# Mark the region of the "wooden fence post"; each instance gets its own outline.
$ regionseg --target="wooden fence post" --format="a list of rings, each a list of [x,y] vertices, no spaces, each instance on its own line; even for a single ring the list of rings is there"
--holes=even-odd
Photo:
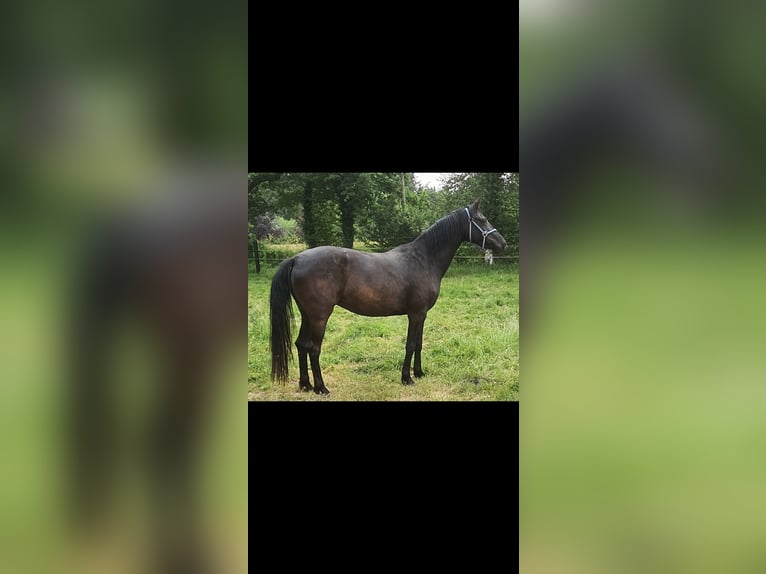
[[[256,273],[260,273],[260,263],[259,254],[258,243],[257,239],[253,238],[253,246],[255,261],[255,267]]]

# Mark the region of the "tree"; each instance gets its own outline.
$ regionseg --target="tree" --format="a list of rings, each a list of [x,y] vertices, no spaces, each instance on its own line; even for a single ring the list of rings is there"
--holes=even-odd
[[[307,243],[311,247],[328,244],[340,244],[340,234],[338,226],[337,208],[334,204],[334,195],[329,186],[328,174],[316,173],[250,173],[248,177],[248,220],[254,230],[258,230],[259,239],[266,235],[273,235],[272,231],[276,228],[275,219],[276,215],[297,220],[300,225]]]
[[[481,199],[481,211],[505,238],[508,243],[510,252],[518,253],[519,237],[519,175],[515,173],[455,173],[446,180],[445,199],[453,205],[467,205],[477,199]]]
[[[258,240],[266,236],[272,224],[268,212],[273,210],[275,203],[280,180],[283,174],[279,173],[248,173],[248,238],[253,244],[254,248],[256,272],[260,272],[260,265]]]
[[[406,174],[403,179],[401,173],[369,173],[370,182],[369,197],[359,217],[359,232],[363,240],[379,250],[385,250],[412,240],[434,221],[433,206],[427,194],[419,194],[415,192],[416,187],[412,173]],[[402,197],[402,178],[405,182],[404,201]]]
[[[301,200],[303,208],[302,221],[304,236],[309,247],[320,245],[341,245],[353,249],[356,231],[357,218],[369,198],[371,190],[370,173],[312,173],[310,174],[300,174],[303,188]]]
[[[351,249],[357,236],[375,248],[384,250],[410,241],[440,217],[477,199],[482,199],[482,211],[504,236],[513,250],[518,250],[519,185],[518,174],[502,173],[454,173],[445,183],[444,189],[439,192],[417,186],[413,173],[260,173],[248,175],[249,221],[253,228],[267,234],[272,227],[275,214],[298,220],[308,247],[323,245],[342,245]]]
[[[251,225],[256,226],[256,218],[264,216],[268,213],[274,213],[277,207],[278,199],[281,190],[283,186],[283,173],[248,173],[248,220]]]
[[[502,173],[482,173],[473,175],[473,183],[477,192],[482,194],[482,206],[482,211],[497,229],[502,233],[512,250],[518,251],[519,225],[519,213],[518,174]]]
[[[297,175],[302,183],[302,190],[301,199],[303,211],[300,221],[303,231],[304,238],[309,248],[321,245],[340,245],[340,230],[338,208],[335,202],[331,178],[333,174],[317,173],[305,173]]]
[[[334,190],[340,212],[340,219],[343,247],[353,248],[357,220],[361,212],[368,203],[373,192],[373,180],[370,173],[340,173],[335,175],[335,185]]]

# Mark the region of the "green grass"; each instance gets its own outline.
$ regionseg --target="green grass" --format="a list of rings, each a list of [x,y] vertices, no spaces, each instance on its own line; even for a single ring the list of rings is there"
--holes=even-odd
[[[325,383],[332,394],[323,396],[298,391],[297,352],[290,366],[290,381],[284,385],[270,382],[269,317],[268,301],[271,279],[276,269],[274,265],[262,268],[261,274],[250,273],[248,281],[248,394],[249,400],[357,400],[368,401],[401,400],[411,401],[518,400],[519,374],[518,270],[510,266],[461,265],[454,263],[442,281],[440,297],[429,312],[424,328],[422,360],[425,376],[411,386],[401,385],[400,378],[407,328],[407,316],[374,318],[359,316],[337,307],[330,318],[322,348],[321,362]],[[292,332],[292,340],[296,338],[300,320],[296,309],[296,323]]]

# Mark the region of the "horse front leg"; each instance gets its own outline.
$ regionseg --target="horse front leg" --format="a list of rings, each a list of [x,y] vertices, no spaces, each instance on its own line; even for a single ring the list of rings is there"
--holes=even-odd
[[[421,364],[421,356],[423,332],[424,329],[425,313],[422,318],[418,323],[416,334],[415,348],[414,353],[414,368],[413,375],[417,378],[424,376]]]
[[[424,319],[424,314],[408,314],[408,327],[405,357],[402,368],[402,384],[409,385],[415,384],[410,375],[410,367],[413,355],[417,349],[418,335],[419,328],[422,336],[422,326]],[[416,377],[419,370],[416,362]]]

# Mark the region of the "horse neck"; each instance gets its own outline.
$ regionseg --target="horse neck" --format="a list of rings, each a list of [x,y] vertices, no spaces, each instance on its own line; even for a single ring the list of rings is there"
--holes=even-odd
[[[454,212],[440,220],[422,234],[415,242],[419,248],[425,252],[426,259],[430,264],[432,273],[439,278],[443,277],[450,265],[457,249],[464,240],[465,229],[460,224],[460,216]]]

